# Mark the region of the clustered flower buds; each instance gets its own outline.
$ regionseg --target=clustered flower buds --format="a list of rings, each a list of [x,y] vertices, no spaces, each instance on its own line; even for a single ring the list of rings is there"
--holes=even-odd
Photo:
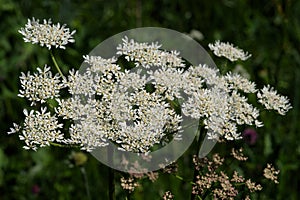
[[[265,178],[272,180],[273,182],[277,184],[279,183],[277,179],[279,177],[277,177],[280,171],[281,170],[275,170],[275,169],[271,164],[267,164],[267,166],[264,170],[264,174],[263,174]]]
[[[136,182],[135,181],[134,179],[130,177],[126,179],[127,178],[122,177],[120,180],[121,182],[121,186],[125,191],[126,189],[129,193],[133,192],[136,187],[140,185]]]
[[[247,157],[245,157],[243,153],[243,149],[241,148],[237,150],[233,148],[232,147],[231,155],[236,159],[240,161],[245,161],[249,158]]]
[[[192,193],[197,196],[201,197],[205,197],[209,195],[215,199],[234,199],[238,197],[239,193],[243,188],[244,184],[246,186],[247,190],[251,193],[262,190],[262,186],[259,184],[257,184],[249,179],[247,180],[236,171],[230,172],[232,170],[224,170],[224,166],[227,166],[224,163],[224,158],[218,154],[214,154],[211,160],[206,157],[206,158],[199,159],[196,155],[193,160],[198,175],[196,177],[195,183],[193,186]],[[208,190],[213,192],[207,193]]]
[[[170,191],[166,191],[163,196],[163,200],[173,200],[174,196]]]

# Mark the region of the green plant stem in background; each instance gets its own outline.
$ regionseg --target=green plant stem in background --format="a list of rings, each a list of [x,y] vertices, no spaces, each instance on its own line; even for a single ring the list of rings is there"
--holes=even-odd
[[[65,78],[59,67],[53,54],[52,50],[50,50],[50,52],[51,58],[57,70],[62,78],[65,79]]]
[[[83,167],[84,166],[80,167],[81,172],[83,176],[86,190],[87,195],[87,199],[91,200],[91,198],[89,186],[88,180],[85,168]]]
[[[222,75],[226,74],[229,70],[228,60],[226,60],[225,59],[224,64],[221,65],[220,70],[221,75]]]
[[[199,198],[204,200],[211,190],[209,189],[211,188],[207,189],[204,193],[202,197],[198,196]]]
[[[131,197],[131,193],[128,191],[126,191],[126,198],[125,196],[126,200],[130,200],[131,199],[130,195]]]
[[[199,200],[203,200],[198,194],[197,196]]]
[[[191,185],[195,185],[195,183],[191,181],[187,181],[182,177],[178,175],[174,174],[173,174],[176,178],[184,182],[191,184]]]
[[[198,128],[198,137],[196,137],[197,139],[196,147],[196,151],[195,155],[199,156],[198,155],[201,147],[201,144],[203,137],[204,136],[206,131],[205,130],[204,125],[201,121]],[[196,178],[198,174],[198,172],[195,167],[193,177],[193,181],[191,182],[195,183],[197,178]],[[195,194],[191,193],[191,200],[194,200],[196,196]]]
[[[113,169],[109,167],[108,171],[109,169],[108,180],[109,178],[108,182],[109,188],[108,194],[109,196],[109,200],[115,200],[115,192],[114,177],[114,169]]]
[[[64,148],[79,148],[79,146],[77,145],[68,144],[68,145],[56,143],[55,142],[51,142],[49,143],[53,146]]]
[[[113,148],[109,145],[107,154],[109,163],[111,164],[108,167],[108,192],[109,200],[115,200],[115,184],[114,180],[115,176],[114,172],[115,173],[113,168],[109,167],[110,166],[112,166],[113,161],[112,157],[113,159]]]

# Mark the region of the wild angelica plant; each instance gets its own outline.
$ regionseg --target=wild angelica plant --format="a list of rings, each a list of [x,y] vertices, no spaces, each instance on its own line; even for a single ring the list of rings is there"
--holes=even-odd
[[[256,94],[258,102],[268,109],[273,109],[283,116],[291,107],[289,100],[285,97],[277,93],[275,89],[268,85],[260,89],[256,89],[256,84],[238,74],[230,72],[223,74],[217,69],[210,68],[205,64],[194,66],[187,63],[177,50],[167,51],[157,42],[143,43],[124,37],[116,50],[117,57],[107,58],[85,55],[83,60],[88,66],[84,72],[72,68],[67,75],[63,74],[52,53],[53,48],[65,49],[66,44],[74,42],[73,35],[75,31],[71,31],[64,25],[53,25],[51,20],[44,20],[42,24],[33,18],[19,32],[24,36],[24,41],[45,46],[50,50],[51,57],[58,74],[54,74],[54,70],[48,64],[41,68],[37,68],[35,72],[20,73],[21,88],[18,96],[26,99],[30,102],[31,110],[24,109],[25,121],[19,125],[15,124],[8,134],[19,132],[19,138],[25,142],[24,148],[36,150],[41,147],[52,145],[81,147],[81,150],[89,151],[109,145],[108,141],[112,141],[120,149],[145,155],[150,152],[155,146],[168,143],[171,139],[180,140],[183,128],[181,124],[183,115],[199,120],[211,140],[236,140],[241,139],[240,127],[245,125],[260,127],[264,125],[259,118],[259,109],[248,102],[247,94]],[[208,196],[207,191],[215,198],[225,199],[235,197],[238,192],[231,182],[239,183],[243,182],[251,192],[262,188],[250,181],[246,181],[235,172],[230,180],[223,171],[216,171],[225,160],[215,153],[211,162],[206,159],[202,163],[194,160],[196,166],[193,189],[193,196],[203,197]],[[217,41],[209,46],[216,56],[223,56],[231,61],[246,60],[252,55],[230,44]],[[139,185],[134,183],[132,178],[126,179],[122,178],[121,183],[123,188],[132,191]],[[277,182],[276,176],[279,172],[269,166],[264,172],[266,177]],[[179,106],[175,102],[184,95],[189,98]],[[173,197],[170,192],[165,192],[163,199],[169,199]],[[232,155],[237,158],[245,159],[236,155],[237,151],[232,151]],[[203,163],[206,168],[201,172]]]

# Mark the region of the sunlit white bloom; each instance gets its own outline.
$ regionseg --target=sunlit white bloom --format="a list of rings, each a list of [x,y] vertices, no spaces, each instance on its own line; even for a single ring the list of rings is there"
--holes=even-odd
[[[117,65],[112,65],[116,63],[117,59],[114,57],[107,59],[103,58],[99,56],[93,56],[85,55],[87,56],[83,56],[84,60],[84,62],[89,64],[90,65],[87,69],[87,70],[91,70],[93,72],[103,72],[109,70],[113,70],[111,69],[115,68],[117,72],[121,68]],[[114,66],[116,67],[111,67]]]
[[[103,66],[115,63],[117,62],[117,59],[114,57],[106,59],[107,58],[103,58],[100,56],[94,56],[84,55],[83,58],[84,58],[84,62],[88,63],[89,65],[94,66],[92,65],[97,66],[97,65],[99,66],[103,65]]]
[[[117,87],[117,86],[122,76],[124,81],[127,77],[126,76],[126,70],[125,72],[121,71],[121,67],[120,66],[116,64],[117,59],[113,57],[111,58],[105,59],[99,56],[84,56],[84,62],[89,64],[88,65],[85,69],[85,72],[77,72],[75,73],[80,74],[89,80],[91,84],[89,88],[84,88],[91,92],[87,93],[94,95],[94,94],[103,96],[108,99],[111,93],[116,87],[120,89],[121,88]],[[83,88],[85,83],[81,81],[83,80],[78,79],[78,81],[83,83]]]
[[[222,114],[221,113],[226,110],[225,109],[227,110],[227,96],[224,96],[224,93],[221,92],[215,88],[211,89],[213,90],[207,89],[203,89],[199,90],[189,97],[187,101],[182,104],[182,110],[185,115],[190,116],[194,118],[199,118],[199,119],[208,117],[214,113]],[[221,100],[221,104],[219,104],[220,102]]]
[[[232,91],[231,97],[229,102],[230,110],[230,115],[233,121],[234,120],[237,124],[241,125],[243,124],[252,125],[256,124],[257,126],[258,122],[256,122],[259,115],[259,110],[252,105],[247,102],[247,98],[234,91],[233,93]]]
[[[202,87],[215,87],[224,91],[227,91],[228,89],[226,82],[226,81],[223,76],[220,76],[219,71],[220,70],[212,68],[205,64],[201,65],[201,64],[197,66],[193,66],[188,69],[188,78],[187,83],[190,82],[189,79],[194,81],[192,82],[196,83],[197,81],[195,80],[204,80],[201,82],[203,83],[199,85]],[[188,87],[198,87],[200,86],[192,84]],[[190,93],[186,92],[188,91],[188,88],[184,88],[185,92]]]
[[[56,112],[58,116],[62,117],[64,119],[80,120],[82,116],[87,114],[89,109],[90,109],[90,105],[87,104],[87,100],[85,99],[81,99],[79,95],[74,95],[70,98],[66,99],[56,99],[58,103],[59,107],[55,107],[55,112]]]
[[[111,124],[109,124],[106,115],[106,107],[100,102],[93,99],[87,99],[81,98],[82,96],[73,95],[73,97],[69,99],[63,100],[58,100],[59,106],[55,110],[57,114],[65,119],[71,119],[77,122],[71,125],[69,129],[70,136],[62,141],[64,144],[79,145],[82,150],[90,151],[97,147],[100,147],[108,145],[106,141],[107,136],[111,128]]]
[[[81,150],[85,150],[89,152],[98,147],[103,147],[108,145],[107,141],[106,140],[106,136],[107,132],[106,131],[103,127],[101,123],[95,122],[95,116],[93,115],[86,115],[86,117],[82,117],[78,123],[74,124],[72,124],[69,130],[70,134],[70,138],[64,140],[64,143],[69,144],[76,144],[80,145],[81,149]]]
[[[182,120],[180,116],[175,113],[168,103],[164,102],[164,98],[160,95],[156,93],[149,93],[143,90],[132,93],[122,93],[117,96],[121,98],[113,98],[112,105],[113,105],[110,109],[112,116],[118,123],[117,132],[113,133],[116,142],[126,151],[143,152],[148,152],[153,145],[160,143],[162,139],[167,133],[176,131],[180,129],[179,125]]]
[[[63,126],[63,124],[59,124],[59,123],[56,116],[51,114],[51,113],[46,111],[48,110],[44,107],[45,108],[41,108],[41,111],[32,110],[28,112],[25,108],[24,112],[25,116],[25,120],[23,126],[22,134],[20,135],[19,136],[20,140],[24,140],[26,146],[23,147],[26,149],[31,149],[35,150],[39,147],[49,146],[51,141],[52,142],[61,142],[63,139],[63,135],[60,130]]]
[[[243,77],[238,74],[233,74],[229,72],[225,76],[225,80],[228,82],[229,86],[227,86],[231,89],[236,89],[241,90],[246,93],[255,93],[256,91],[255,86],[256,86],[254,82],[252,82],[247,79]]]
[[[162,46],[161,45],[157,43],[150,43],[152,44],[144,43],[139,43],[135,41],[132,39],[130,40],[126,37],[122,38],[123,43],[118,46],[117,49],[117,55],[125,55],[126,60],[131,61],[135,61],[136,66],[140,66],[140,65],[146,68],[150,68],[152,66],[168,66],[166,65],[173,67],[184,67],[184,65],[183,61],[179,56],[179,52],[177,51],[173,51],[169,52],[158,49]]]
[[[59,74],[57,74],[53,76],[49,66],[45,65],[43,69],[39,68],[37,68],[37,73],[30,74],[30,71],[26,74],[22,72],[20,78],[21,85],[22,89],[19,90],[19,94],[18,96],[26,98],[32,102],[31,105],[33,105],[37,102],[39,102],[44,103],[47,99],[52,98],[58,97],[60,89],[64,86],[62,84],[60,81]]]
[[[83,73],[81,73],[78,71],[73,69],[69,71],[69,73],[68,80],[64,79],[63,82],[66,87],[68,87],[69,93],[73,95],[83,95],[91,97],[92,96],[96,94],[96,81],[98,78],[98,74],[95,74],[90,71],[87,71]]]
[[[180,94],[184,85],[186,85],[185,79],[186,80],[187,73],[183,73],[183,69],[173,68],[169,68],[164,66],[159,69],[154,71],[147,71],[150,76],[149,80],[155,80],[153,83],[158,93],[163,94],[170,100],[174,100],[174,97],[179,98],[181,98],[181,94]]]
[[[200,90],[192,95],[187,101],[182,104],[182,110],[184,114],[193,118],[198,118],[204,120],[205,127],[208,131],[210,133],[209,138],[211,139],[215,139],[220,136],[224,137],[225,136],[236,133],[236,125],[232,122],[230,122],[230,111],[229,100],[230,96],[226,93],[215,87],[209,89],[204,89]]]
[[[70,32],[69,28],[66,28],[66,25],[60,25],[60,23],[54,24],[53,25],[50,18],[47,22],[44,18],[43,23],[39,23],[39,20],[35,20],[35,18],[31,19],[33,20],[28,19],[28,21],[24,28],[22,28],[18,31],[23,35],[24,42],[30,42],[33,44],[38,44],[43,47],[44,46],[46,46],[49,50],[53,47],[58,48],[65,49],[65,45],[69,43],[74,43],[73,35],[74,35],[76,31],[75,30],[71,32]]]
[[[237,133],[237,125],[234,123],[229,121],[223,120],[223,119],[219,117],[214,115],[215,116],[210,116],[210,117],[204,120],[205,126],[207,130],[208,128],[208,139],[217,139],[220,137],[222,137],[226,139],[227,140],[234,140],[241,139],[240,133]]]
[[[79,144],[83,150],[90,151],[98,146],[103,146],[107,145],[106,139],[117,142],[121,148],[127,151],[142,152],[148,152],[153,145],[161,142],[162,138],[169,132],[179,131],[180,127],[181,117],[175,113],[168,103],[165,102],[165,98],[156,92],[150,93],[145,90],[146,79],[145,75],[141,75],[141,70],[134,72],[125,71],[119,78],[118,82],[112,82],[112,85],[117,85],[113,88],[102,88],[103,92],[110,89],[110,92],[101,95],[101,100],[95,100],[92,103],[90,99],[82,98],[81,94],[85,94],[85,88],[78,89],[78,94],[69,99],[57,99],[59,107],[55,109],[57,114],[65,119],[71,119],[77,122],[70,127],[70,137],[62,142],[69,144]],[[69,78],[67,84],[74,83],[73,79]],[[105,73],[97,75],[102,79]],[[92,75],[91,71],[87,70],[91,73],[84,73],[84,75]],[[84,81],[89,85],[87,79],[79,81]],[[99,85],[103,86],[103,84],[94,83],[94,85]],[[175,137],[179,138],[180,134]]]
[[[185,94],[190,95],[196,92],[204,87],[205,81],[203,77],[202,79],[201,72],[199,72],[199,70],[194,69],[197,68],[198,68],[198,66],[195,67],[193,66],[188,69],[188,70],[181,74],[183,76],[181,80],[184,84],[182,84],[182,89]],[[200,68],[200,65],[199,67]]]
[[[265,86],[264,86],[262,90],[260,90],[257,94],[258,100],[261,104],[265,106],[266,109],[271,109],[276,110],[279,114],[284,115],[285,115],[288,110],[292,108],[287,97],[277,94],[277,91],[269,85]]]
[[[221,57],[223,56],[231,61],[242,60],[247,60],[250,56],[251,58],[251,54],[248,54],[248,52],[244,52],[243,50],[233,46],[233,45],[227,42],[228,43],[221,42],[218,40],[213,44],[210,43],[208,46],[213,52],[216,56]]]
[[[240,133],[237,133],[237,126],[245,124],[250,125],[262,126],[262,123],[257,119],[259,116],[259,111],[253,106],[247,102],[247,98],[241,95],[235,90],[229,93],[216,87],[213,87],[205,89],[200,89],[189,97],[187,101],[182,104],[182,110],[185,115],[194,118],[204,119],[205,128],[208,130],[210,138],[215,139],[220,136],[224,137],[226,139],[230,140],[240,138]]]
[[[125,92],[127,90],[136,90],[143,89],[148,82],[149,80],[149,78],[147,78],[146,74],[143,74],[142,69],[138,69],[136,72],[125,70],[125,73],[122,73],[118,83],[118,90],[124,91]]]

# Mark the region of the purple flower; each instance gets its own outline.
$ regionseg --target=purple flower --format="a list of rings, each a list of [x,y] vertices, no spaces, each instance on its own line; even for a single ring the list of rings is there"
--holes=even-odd
[[[33,194],[38,194],[39,193],[41,189],[40,189],[39,185],[36,184],[32,186],[31,190]]]
[[[242,134],[243,138],[247,144],[252,145],[254,145],[256,142],[258,135],[256,131],[256,130],[249,128],[248,128],[244,130]]]

